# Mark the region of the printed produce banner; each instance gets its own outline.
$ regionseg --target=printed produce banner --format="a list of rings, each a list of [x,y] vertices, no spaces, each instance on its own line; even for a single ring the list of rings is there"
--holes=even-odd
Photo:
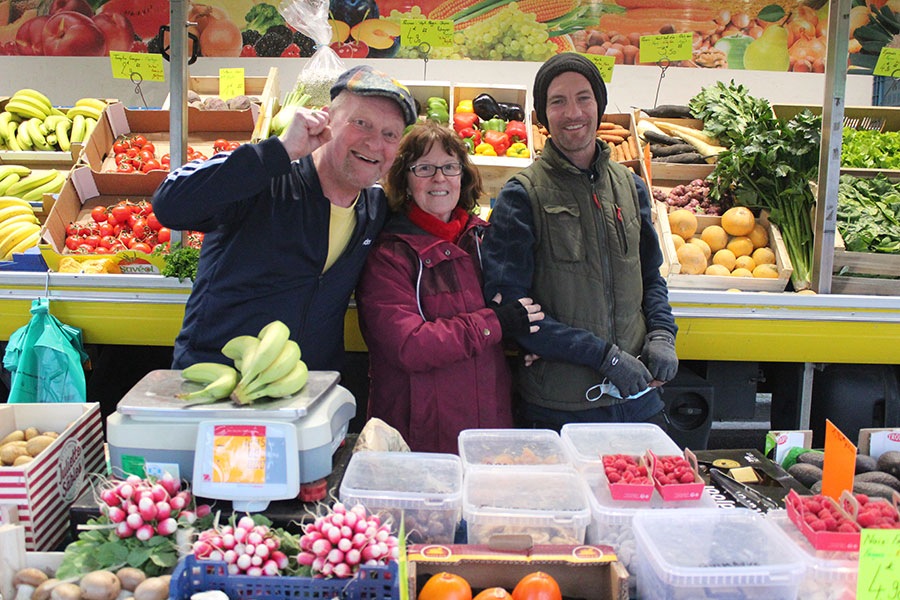
[[[434,59],[543,61],[562,50],[612,56],[617,64],[640,64],[639,41],[641,35],[668,33],[693,33],[693,58],[672,64],[679,67],[823,72],[826,48],[828,0],[517,0],[331,0],[332,45],[341,56],[356,58],[421,58],[419,49],[401,45],[401,22],[404,18],[453,20],[453,45],[433,48],[428,57]],[[0,53],[9,55],[102,56],[111,51],[159,52],[168,45],[168,35],[160,33],[160,26],[168,24],[168,0],[0,0]],[[286,57],[311,56],[314,42],[288,26],[276,8],[278,2],[267,3],[256,0],[210,0],[208,4],[192,4],[190,19],[198,24],[189,31],[197,37],[201,57]],[[895,41],[900,30],[900,0],[854,0],[851,12],[850,72],[871,72],[882,47]]]

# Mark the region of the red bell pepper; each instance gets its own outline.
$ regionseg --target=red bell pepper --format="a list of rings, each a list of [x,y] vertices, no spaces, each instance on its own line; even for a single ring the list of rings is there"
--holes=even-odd
[[[453,117],[453,126],[455,131],[459,133],[461,129],[470,128],[475,128],[480,118],[474,113],[464,113],[456,112]]]
[[[505,131],[513,143],[518,142],[523,142],[527,140],[527,130],[524,122],[520,121],[509,121]]]
[[[508,135],[504,132],[488,130],[484,134],[484,141],[492,146],[496,151],[498,156],[505,156],[506,151],[510,145],[510,140]]]
[[[475,146],[481,143],[481,133],[476,129],[470,127],[459,130],[459,134],[463,139],[472,138]]]

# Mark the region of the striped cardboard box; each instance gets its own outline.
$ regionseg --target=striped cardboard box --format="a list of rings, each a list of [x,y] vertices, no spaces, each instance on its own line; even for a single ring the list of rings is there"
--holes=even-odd
[[[40,404],[16,404],[0,406],[0,439],[14,430],[33,426],[42,431],[52,430],[60,433],[59,438],[30,463],[21,467],[0,467],[0,504],[16,505],[19,523],[25,527],[25,542],[27,551],[46,551],[55,549],[62,541],[68,528],[70,506],[89,484],[88,474],[105,472],[102,425],[99,404],[94,403]]]

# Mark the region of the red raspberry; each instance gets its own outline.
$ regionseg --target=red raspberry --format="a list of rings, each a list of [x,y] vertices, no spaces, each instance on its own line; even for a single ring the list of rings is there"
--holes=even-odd
[[[826,531],[826,525],[820,520],[815,520],[809,523],[809,527],[815,531]]]
[[[680,483],[685,484],[692,483],[695,481],[694,472],[684,472],[679,478]]]
[[[610,483],[615,483],[620,482],[621,478],[619,474],[615,472],[611,473],[608,473],[607,476]]]
[[[823,522],[827,531],[835,531],[838,527],[838,521],[832,517],[828,517],[821,520]]]
[[[858,503],[862,506],[866,505],[868,503],[869,499],[868,495],[862,494],[856,494],[855,497]]]
[[[845,522],[838,527],[837,531],[842,532],[852,533],[856,533],[857,531],[856,527],[850,522]]]
[[[876,516],[869,512],[867,513],[860,513],[857,518],[857,522],[861,527],[866,528],[870,527],[875,524],[877,520]]]

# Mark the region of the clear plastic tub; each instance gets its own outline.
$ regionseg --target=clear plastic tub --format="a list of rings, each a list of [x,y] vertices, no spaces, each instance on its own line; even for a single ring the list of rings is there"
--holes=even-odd
[[[578,474],[571,468],[563,470],[472,469],[465,474],[463,499],[463,517],[467,522],[468,544],[488,544],[492,535],[513,534],[530,534],[535,544],[582,544],[590,517],[588,499],[590,492]]]
[[[800,584],[798,597],[807,600],[845,600],[856,597],[858,568],[858,552],[832,551],[817,551],[803,534],[789,519],[785,509],[767,512],[766,518],[778,528],[800,551],[806,564],[805,576]]]
[[[369,511],[390,519],[399,527],[401,513],[405,514],[405,528],[409,543],[452,543],[461,512],[462,500],[462,464],[457,456],[450,454],[395,452],[358,452],[352,456],[343,478],[339,492],[340,501],[349,506],[360,503]]]
[[[460,432],[458,439],[460,457],[465,471],[474,467],[532,468],[536,466],[554,469],[564,469],[571,466],[559,435],[555,431],[539,429],[471,429]]]
[[[683,450],[657,425],[642,423],[623,424],[619,423],[577,423],[562,426],[560,438],[575,468],[581,472],[591,489],[596,489],[601,482],[605,482],[602,456],[609,454],[626,454],[639,456],[650,450],[659,455],[681,455]]]
[[[633,525],[637,552],[637,589],[639,598],[658,600],[695,600],[699,598],[726,600],[796,600],[800,582],[804,575],[805,564],[799,550],[762,516],[748,509],[662,509],[642,511],[635,516]]]

